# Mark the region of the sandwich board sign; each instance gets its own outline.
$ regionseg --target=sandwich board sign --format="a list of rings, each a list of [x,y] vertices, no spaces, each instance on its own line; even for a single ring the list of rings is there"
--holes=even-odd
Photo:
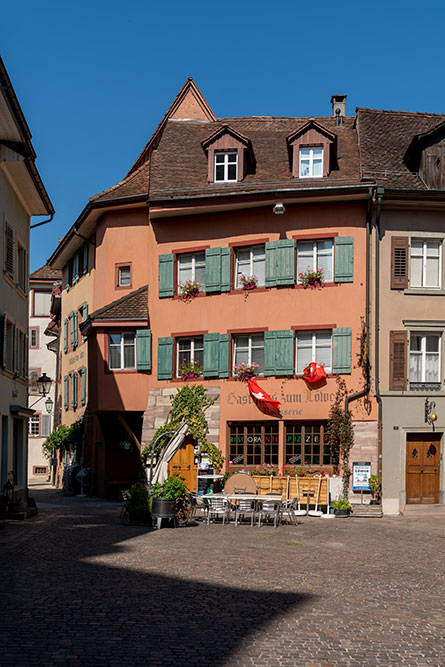
[[[371,473],[371,462],[353,462],[353,472],[352,487],[354,491],[370,491],[369,480]]]

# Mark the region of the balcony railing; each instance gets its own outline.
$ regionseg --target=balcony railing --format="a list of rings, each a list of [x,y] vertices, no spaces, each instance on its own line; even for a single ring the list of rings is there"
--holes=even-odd
[[[409,387],[411,391],[422,391],[426,392],[435,391],[441,391],[441,382],[410,382]]]

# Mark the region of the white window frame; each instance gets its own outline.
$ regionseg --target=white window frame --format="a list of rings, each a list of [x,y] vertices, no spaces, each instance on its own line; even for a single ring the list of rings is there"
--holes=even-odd
[[[253,345],[254,341],[251,339],[262,336],[262,346],[263,352],[265,346],[264,333],[259,333],[245,334],[241,333],[239,334],[235,334],[233,338],[233,360],[232,373],[235,374],[235,366],[241,362],[237,362],[237,350],[243,351],[247,350],[248,354],[248,359],[247,364],[252,364],[252,349],[261,349],[261,345]],[[240,338],[248,338],[248,343],[247,347],[239,347],[238,340]],[[258,372],[258,375],[264,375],[264,369]]]
[[[204,354],[204,341],[203,336],[196,336],[194,337],[190,337],[178,338],[176,341],[177,354],[176,357],[176,373],[177,377],[181,377],[179,372],[181,359],[180,360],[180,343],[190,342],[190,361],[192,364],[195,360],[195,350],[200,351],[196,341],[200,341],[201,349]],[[181,354],[185,352],[183,350]]]
[[[32,349],[39,349],[39,327],[37,326],[32,326],[30,327],[29,328],[29,348]],[[35,333],[36,343],[37,344],[33,345],[33,333]]]
[[[40,413],[36,413],[28,418],[28,436],[31,437],[40,437]],[[33,432],[35,428],[36,426],[37,428],[37,432]]]
[[[299,178],[320,178],[323,176],[324,160],[324,148],[319,146],[301,146],[299,150]],[[321,176],[314,175],[314,162],[320,160],[319,156],[314,156],[314,150],[321,151]],[[302,151],[309,151],[309,157],[304,156],[304,162],[309,161],[309,173],[306,175],[302,174]]]
[[[266,252],[264,244],[247,247],[241,247],[236,249],[235,275],[236,279],[236,289],[241,289],[242,285],[239,281],[239,260],[238,253],[242,251],[249,251],[250,255],[250,259],[249,272],[246,276],[247,278],[256,274],[254,267],[254,249],[263,248],[264,254],[264,276],[265,274]],[[265,279],[264,282],[258,282],[257,285],[259,287],[265,286]]]
[[[131,266],[129,265],[125,265],[123,266],[119,266],[118,269],[118,286],[121,287],[131,287]],[[123,282],[122,279],[122,275],[124,270],[128,270],[128,282]]]
[[[137,359],[136,354],[137,354],[136,345],[136,336],[135,332],[113,332],[108,335],[108,367],[110,371],[123,370],[136,370]],[[124,353],[124,347],[129,345],[124,343],[124,335],[129,335],[133,336],[132,348],[134,347],[134,366],[125,366],[124,363],[125,358]],[[116,344],[110,343],[110,335],[120,335],[119,351],[120,355],[120,366],[111,366],[111,360],[110,351],[111,347],[117,348],[119,346]]]
[[[215,151],[214,156],[214,183],[235,182],[238,180],[238,150],[228,150],[226,151]],[[216,170],[217,164],[220,166],[224,166],[224,179],[217,179],[216,173],[217,174]],[[235,178],[228,178],[228,169],[229,165],[235,165]],[[225,156],[223,162],[217,163],[217,156],[221,156],[221,155]]]
[[[332,276],[331,280],[326,280],[324,277],[324,282],[334,282],[334,238],[319,238],[312,241],[310,239],[306,240],[297,241],[297,284],[303,283],[299,277],[299,271],[298,267],[299,263],[299,244],[304,243],[308,243],[312,242],[312,264],[309,268],[314,271],[318,270],[319,266],[318,267],[319,262],[318,259],[320,254],[326,251],[318,251],[318,243],[330,241],[332,245],[331,252],[331,272]],[[307,257],[308,261],[310,261],[310,257]]]
[[[177,290],[178,294],[182,293],[181,289],[181,285],[184,284],[180,279],[181,259],[183,262],[185,257],[191,257],[191,276],[190,280],[195,281],[196,279],[196,272],[197,256],[200,255],[204,256],[203,262],[203,266],[205,271],[206,262],[205,257],[205,251],[200,251],[195,253],[189,253],[179,254],[177,258],[178,265],[177,268],[177,283],[178,281]],[[205,289],[205,284],[200,284],[199,292],[203,292]],[[197,263],[201,265],[201,261]]]
[[[296,332],[295,339],[295,367],[297,375],[302,375],[303,369],[299,369],[298,356],[299,348],[298,346],[299,336],[304,335],[312,335],[311,358],[310,363],[314,362],[319,363],[317,356],[317,335],[322,334],[330,334],[330,365],[324,365],[325,372],[328,374],[332,374],[332,351],[333,347],[332,340],[332,330],[322,330],[308,331],[302,330]]]
[[[35,289],[33,292],[33,312],[32,316],[35,317],[43,317],[48,318],[50,317],[51,301],[51,291],[42,289]],[[43,314],[39,313],[37,313],[36,304],[36,295],[38,295],[39,294],[44,294],[49,297],[48,310],[49,311]]]
[[[410,286],[414,289],[436,290],[442,288],[442,251],[443,243],[442,239],[434,238],[428,238],[410,237]],[[438,286],[429,286],[425,285],[426,277],[428,254],[427,244],[432,243],[439,244],[439,249]],[[412,242],[423,242],[422,255],[422,268],[421,285],[416,285],[412,284],[412,273],[411,266],[413,257],[412,252]]]
[[[420,331],[410,331],[409,349],[408,370],[408,380],[410,384],[427,384],[429,383],[438,384],[442,382],[442,366],[441,368],[442,360],[442,335],[436,332]],[[434,381],[430,381],[426,380],[426,355],[432,353],[427,353],[426,348],[426,338],[429,336],[438,338],[438,352],[433,354],[438,354],[438,379]],[[422,380],[417,380],[411,379],[411,355],[421,356],[421,372]],[[417,351],[411,350],[411,336],[421,337],[421,350]]]

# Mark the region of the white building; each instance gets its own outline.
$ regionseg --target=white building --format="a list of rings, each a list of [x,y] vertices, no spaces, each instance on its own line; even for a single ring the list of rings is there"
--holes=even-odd
[[[47,480],[50,473],[50,463],[42,451],[42,444],[54,428],[54,420],[56,412],[56,397],[57,355],[46,346],[54,340],[53,336],[48,336],[46,332],[47,328],[52,322],[50,315],[50,309],[51,295],[55,281],[61,281],[61,272],[44,265],[29,276],[29,327],[28,342],[29,368],[28,372],[29,382],[29,407],[35,411],[28,421],[28,479],[30,484]],[[43,373],[53,380],[49,394],[44,397],[39,394],[37,380]]]
[[[3,487],[9,479],[15,483],[15,501],[27,500],[27,420],[32,412],[28,407],[27,335],[28,331],[28,281],[30,218],[34,215],[54,215],[54,210],[35,165],[36,156],[31,141],[31,134],[11,84],[3,62],[0,57],[0,259],[1,263],[0,282],[0,510],[4,509]]]

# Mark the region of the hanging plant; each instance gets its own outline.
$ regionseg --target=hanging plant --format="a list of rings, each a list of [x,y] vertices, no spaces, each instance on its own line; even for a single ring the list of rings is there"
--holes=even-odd
[[[181,297],[182,301],[188,302],[195,298],[199,294],[201,285],[199,282],[189,279],[184,283],[180,283]]]
[[[305,289],[309,287],[313,288],[322,287],[324,284],[324,269],[311,270],[309,266],[306,271],[299,273],[299,280]]]
[[[234,369],[234,376],[239,380],[245,382],[251,378],[255,377],[256,371],[259,366],[260,365],[254,362],[250,364],[244,363],[235,364]]]

